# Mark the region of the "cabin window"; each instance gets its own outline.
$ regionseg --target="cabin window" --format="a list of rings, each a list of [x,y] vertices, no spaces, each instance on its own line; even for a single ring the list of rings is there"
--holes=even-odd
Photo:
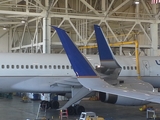
[[[66,69],[69,69],[69,66],[67,64]]]
[[[135,70],[137,70],[137,67],[135,65]]]
[[[19,69],[19,65],[16,65],[16,68]]]
[[[133,66],[131,66],[131,70],[133,70]]]
[[[30,68],[33,69],[33,65],[30,65]]]
[[[44,68],[47,69],[47,65],[44,65]]]
[[[53,66],[49,65],[49,69],[52,69],[52,67]]]
[[[1,68],[4,69],[6,67],[3,65],[1,65]]]
[[[30,68],[28,67],[30,66],[26,65],[26,69]]]
[[[21,69],[24,69],[24,65],[21,65]]]
[[[40,65],[40,69],[43,69],[43,67],[44,66]]]
[[[127,66],[127,70],[129,70],[129,66]]]
[[[62,65],[62,69],[65,69],[65,67],[66,66]]]
[[[60,65],[58,65],[58,69],[60,69]]]
[[[35,69],[38,69],[38,65],[35,65]]]
[[[14,69],[14,65],[11,65],[11,68]]]
[[[7,65],[6,68],[9,69],[9,65]]]
[[[56,65],[54,65],[53,68],[56,69]]]
[[[124,65],[123,67],[124,71],[126,68]]]

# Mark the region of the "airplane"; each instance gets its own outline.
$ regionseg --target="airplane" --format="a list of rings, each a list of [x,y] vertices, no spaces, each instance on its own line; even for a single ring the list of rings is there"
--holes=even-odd
[[[153,86],[148,83],[141,81],[137,80],[138,82],[131,83],[126,81],[122,83],[117,83],[116,85],[112,85],[108,83],[103,79],[101,79],[101,78],[97,72],[86,58],[81,53],[76,46],[72,41],[64,30],[54,26],[52,26],[56,31],[64,48],[69,60],[76,75],[78,81],[82,86],[77,93],[72,96],[72,98],[60,109],[65,109],[72,105],[78,101],[79,101],[84,97],[90,93],[94,91],[98,92],[103,95],[103,98],[104,102],[111,102],[116,104],[129,105],[136,105],[145,104],[149,102],[151,102],[160,103],[159,97],[160,99],[160,95],[158,92],[154,91]]]
[[[122,69],[118,71],[119,76],[114,76],[122,79],[133,79],[137,78],[138,74],[137,73],[136,58],[133,56],[115,56],[112,51],[107,40],[107,37],[106,39],[102,30],[99,25],[94,25],[95,32],[98,49],[99,53],[99,57],[101,62],[101,65],[104,66],[113,71],[116,69],[120,68]],[[139,69],[140,67],[140,79],[153,85],[153,87],[158,88],[160,88],[160,80],[159,82],[160,76],[160,71],[159,73],[160,65],[160,57],[158,56],[139,56],[139,60],[140,64]],[[111,61],[110,57],[114,59]]]
[[[66,96],[66,95],[72,98],[74,98],[77,92],[78,92],[83,88],[81,83],[78,80],[66,55],[67,54],[44,54],[22,53],[0,53],[0,92],[19,92],[42,93],[54,93],[58,95],[62,95]],[[125,105],[137,105],[144,104],[149,102],[151,101],[144,101],[126,98],[127,102],[125,101],[124,97],[121,97],[116,95],[101,93],[100,91],[100,97],[101,101]],[[113,84],[117,86],[131,86],[136,89],[137,89],[137,87],[142,89],[153,91],[154,89],[151,85],[145,82],[136,80],[130,81],[112,80],[111,81],[107,80],[108,83]],[[96,55],[86,55],[86,57],[90,62],[94,68],[95,68],[101,64],[98,56]],[[84,107],[80,105],[78,105],[78,101],[75,105],[68,108],[70,113],[72,114],[76,113],[78,114],[82,112],[80,111],[84,111]],[[56,101],[52,101],[51,103],[56,109],[59,107],[59,103]],[[103,78],[107,77],[104,74],[104,76],[99,73],[98,74]]]

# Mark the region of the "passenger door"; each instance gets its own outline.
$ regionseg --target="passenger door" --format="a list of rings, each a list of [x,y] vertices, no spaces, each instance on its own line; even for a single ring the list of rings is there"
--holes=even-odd
[[[150,76],[150,66],[148,61],[146,60],[141,61],[143,62],[143,63],[144,72],[143,70],[144,76]]]

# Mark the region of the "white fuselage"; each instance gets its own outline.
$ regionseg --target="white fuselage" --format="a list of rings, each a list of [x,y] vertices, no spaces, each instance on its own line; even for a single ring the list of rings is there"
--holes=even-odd
[[[141,56],[139,57],[140,67],[139,65],[140,69],[140,74],[141,78],[143,81],[151,83],[154,87],[160,87],[160,70],[159,72],[160,66],[160,57],[158,56]],[[136,68],[136,58],[132,56],[115,56],[117,61],[120,65],[122,68],[121,72],[119,76],[122,79],[128,79],[128,77],[136,77],[138,76],[137,71],[135,68]]]
[[[0,91],[5,92],[14,91],[35,92],[52,92],[59,93],[70,92],[71,90],[70,91],[71,88],[66,85],[58,84],[56,84],[60,82],[62,83],[66,80],[75,81],[77,82],[75,74],[66,55],[64,54],[34,54],[6,53],[1,53],[0,56]],[[96,65],[100,63],[97,56],[90,55],[92,56],[88,58],[91,62],[92,63]]]
[[[70,92],[71,90],[70,86],[65,85],[65,81],[69,80],[70,81],[76,82],[80,85],[77,80],[74,72],[66,55],[64,54],[34,54],[14,53],[1,53],[0,56],[0,91],[5,92],[15,91],[32,92],[50,92],[61,93]],[[160,61],[159,57],[140,57],[140,69],[141,79],[152,84],[155,87],[160,87],[160,70],[159,72],[160,66]],[[122,70],[119,77],[125,79],[129,77],[137,77],[136,62],[136,61],[135,57],[120,56],[116,56],[116,59],[121,66]],[[100,65],[99,56],[97,55],[87,55],[87,59],[89,60],[93,67]]]

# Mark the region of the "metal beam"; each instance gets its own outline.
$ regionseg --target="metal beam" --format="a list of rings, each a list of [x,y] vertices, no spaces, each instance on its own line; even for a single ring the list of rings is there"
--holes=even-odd
[[[108,16],[112,14],[122,7],[123,6],[131,0],[126,0],[117,7],[113,10],[111,10],[113,11],[109,13]]]
[[[116,17],[118,18],[110,17],[105,18],[105,16],[96,16],[82,15],[78,14],[80,15],[72,15],[60,14],[54,13],[56,14],[53,13],[49,16],[51,17],[64,18],[68,18],[83,19],[98,20],[114,21],[121,21],[136,22],[137,21],[138,22],[153,23],[154,23],[154,20],[150,20],[138,19],[138,20],[135,18],[129,18],[131,19],[127,18],[120,18]]]
[[[150,42],[152,41],[148,34],[147,34],[145,30],[141,24],[140,22],[139,24],[140,26],[146,36]]]
[[[107,26],[114,37],[117,41],[117,42],[121,42],[119,40],[112,30],[108,23],[109,22],[105,22],[106,26]]]
[[[107,10],[104,14],[107,18],[107,15],[110,9],[114,2],[114,0],[112,0]]]
[[[1,1],[0,4],[3,4],[11,1],[13,0],[4,0],[6,1]]]
[[[129,35],[137,24],[138,23],[135,23],[130,30],[127,35],[124,39],[124,41],[126,41]]]
[[[79,0],[84,4],[97,15],[99,15],[98,11],[97,11],[89,4],[84,0]]]
[[[78,35],[81,40],[82,40],[82,37],[81,36],[73,24],[70,20],[69,18],[68,20],[72,27],[75,31],[77,35]]]
[[[27,25],[27,23],[25,23],[24,30],[23,31],[21,40],[20,45],[20,49],[22,45],[23,44],[25,32]]]
[[[65,20],[64,18],[58,26],[59,27],[62,25]],[[56,31],[55,30],[51,36],[51,38],[55,35]]]
[[[13,15],[22,15],[23,17],[28,16],[35,16],[33,17],[38,16],[39,16],[43,17],[44,16],[43,12],[39,13],[28,12],[24,12],[12,11],[0,10],[1,15],[2,14],[6,14],[4,15],[8,14]]]
[[[94,35],[95,31],[94,29],[93,31],[89,37],[87,41],[87,43],[88,43],[93,35]],[[100,26],[102,22],[101,20],[98,24]]]
[[[46,9],[41,3],[39,0],[34,0],[35,2],[39,4],[39,5],[43,10],[47,10]]]
[[[21,22],[0,22],[0,25],[5,25],[8,24],[6,25],[13,24],[19,24]]]
[[[145,2],[143,1],[145,0],[141,0],[142,3],[146,11],[149,15],[151,18],[152,16],[148,8],[147,7]]]

